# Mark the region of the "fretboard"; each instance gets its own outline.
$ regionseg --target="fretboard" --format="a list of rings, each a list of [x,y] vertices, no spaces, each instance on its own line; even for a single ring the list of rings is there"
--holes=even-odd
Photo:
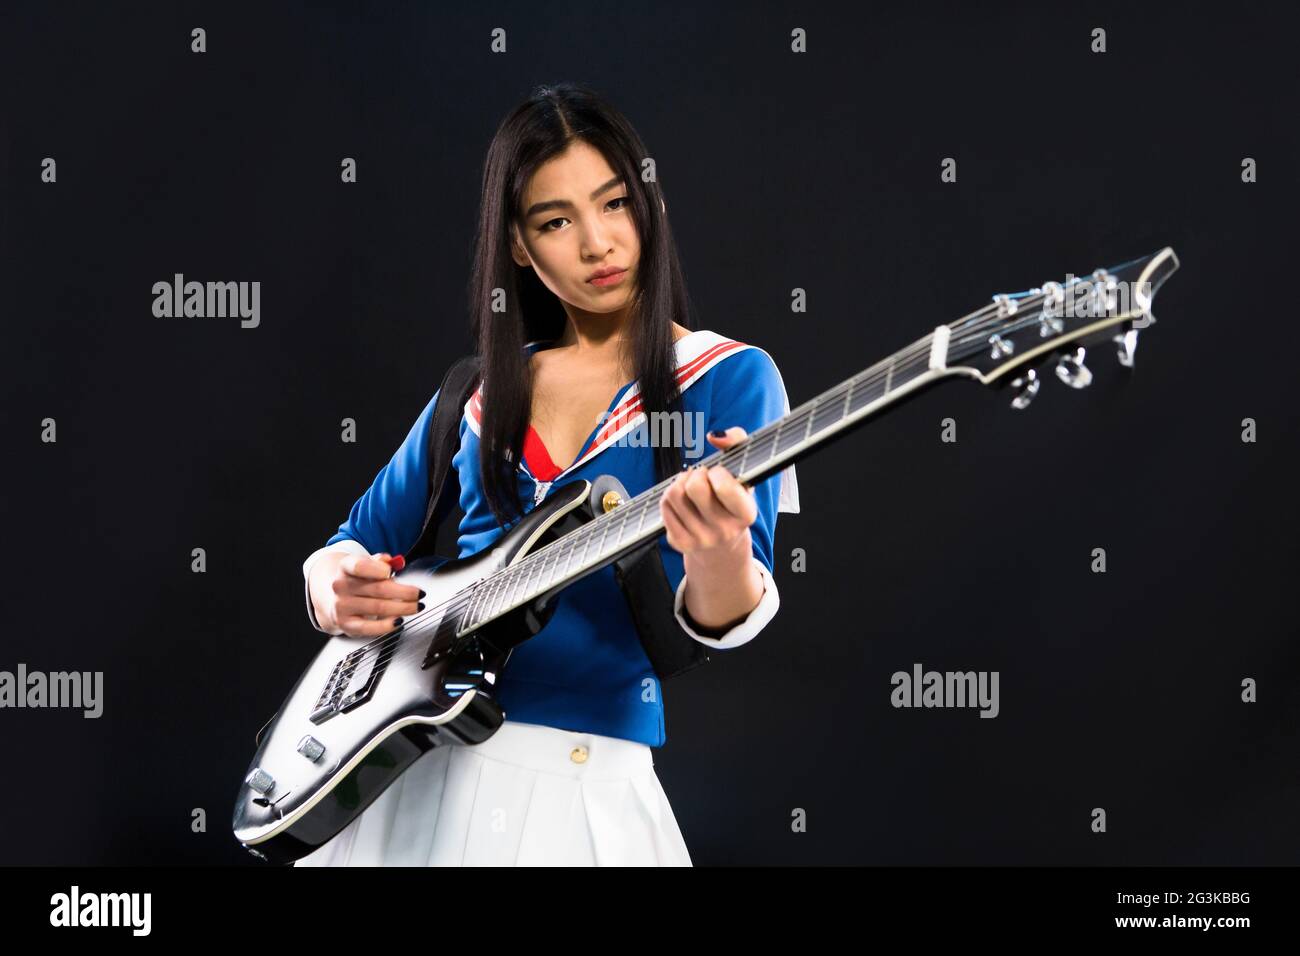
[[[743,485],[752,486],[809,453],[819,445],[884,408],[933,378],[932,363],[942,365],[947,356],[947,328],[942,328],[828,390],[747,436],[742,444],[700,459],[699,467],[725,466]],[[656,485],[474,585],[458,630],[462,634],[595,571],[664,532],[659,501],[672,482],[668,479]]]

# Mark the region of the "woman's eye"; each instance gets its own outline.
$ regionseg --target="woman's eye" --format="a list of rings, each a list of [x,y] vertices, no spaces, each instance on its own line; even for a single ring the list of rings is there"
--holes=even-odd
[[[559,227],[554,224],[568,222],[567,218],[560,217],[551,220],[543,224],[539,227],[541,231],[556,231]],[[614,207],[621,210],[630,200],[628,196],[614,198],[606,206],[617,203],[625,204]]]

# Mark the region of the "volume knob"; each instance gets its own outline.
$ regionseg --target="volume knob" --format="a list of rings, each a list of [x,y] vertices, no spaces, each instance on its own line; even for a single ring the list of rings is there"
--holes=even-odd
[[[323,744],[311,735],[307,735],[300,740],[297,746],[298,752],[313,762],[317,761],[325,752],[325,748]]]
[[[252,790],[263,796],[274,790],[275,780],[267,773],[260,768],[254,768],[246,777],[245,782]]]

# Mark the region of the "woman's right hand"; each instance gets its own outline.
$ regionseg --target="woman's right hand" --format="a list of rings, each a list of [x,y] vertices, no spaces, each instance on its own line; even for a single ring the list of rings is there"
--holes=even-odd
[[[398,626],[398,619],[414,614],[423,609],[421,589],[392,581],[391,555],[384,553],[372,556],[335,552],[322,555],[310,569],[309,591],[319,624],[327,632],[341,630],[348,636],[365,637],[387,634]]]

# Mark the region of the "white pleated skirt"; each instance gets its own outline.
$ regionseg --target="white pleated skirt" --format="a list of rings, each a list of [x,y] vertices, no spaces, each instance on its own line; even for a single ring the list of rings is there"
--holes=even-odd
[[[506,720],[489,739],[479,745],[442,745],[424,753],[353,822],[320,848],[297,861],[296,866],[691,866],[690,856],[668,800],[653,767],[651,747],[641,742]]]

